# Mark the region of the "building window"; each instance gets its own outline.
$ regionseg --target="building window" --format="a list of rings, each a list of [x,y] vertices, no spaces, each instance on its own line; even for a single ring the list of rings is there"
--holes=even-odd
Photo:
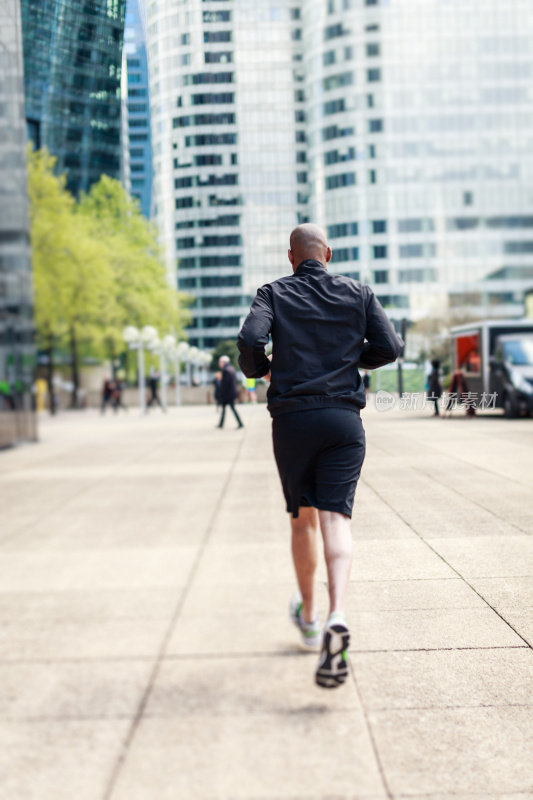
[[[372,184],[376,184],[377,182],[377,172],[375,169],[371,169],[370,171],[369,169],[369,183]]]
[[[429,268],[422,268],[420,269],[411,269],[399,270],[399,283],[418,283],[436,280],[436,270]]]
[[[473,203],[473,193],[469,191],[467,191],[463,193],[463,203],[465,206],[472,205]]]
[[[203,37],[204,43],[227,42],[232,42],[232,31],[205,31]]]
[[[237,144],[237,134],[231,133],[225,134],[205,134],[185,137],[185,147],[200,146],[224,145],[229,144],[233,145]]]
[[[326,190],[332,190],[349,186],[356,184],[356,177],[355,173],[351,172],[352,173],[345,173],[326,177]]]
[[[355,221],[351,223],[344,223],[336,224],[328,226],[328,236],[332,238],[340,238],[352,235],[358,235],[358,225]]]
[[[332,50],[324,52],[323,57],[323,64],[324,66],[328,66],[334,64],[336,59],[336,55],[334,50]]]
[[[337,150],[327,151],[324,155],[324,163],[326,166],[342,162],[353,160],[356,158],[356,152],[354,147],[350,147],[345,150]]]
[[[293,8],[291,9],[290,10],[290,19],[294,21],[295,20],[299,20],[301,17],[301,12],[299,8]]]
[[[355,135],[355,128],[351,127],[344,128],[340,128],[336,125],[325,127],[322,131],[323,140],[328,141],[333,139],[338,138]]]
[[[398,220],[398,233],[414,233],[426,231],[434,231],[434,224],[432,218],[414,218],[408,219]]]
[[[351,261],[356,261],[359,257],[359,251],[357,247],[353,247],[351,248],[337,248],[332,251],[332,255],[331,262],[335,263]]]
[[[301,123],[305,122],[305,111],[301,110],[296,110],[294,113],[294,118],[296,123]]]
[[[192,208],[194,204],[194,197],[184,197],[182,198],[177,198],[175,201],[175,208],[177,209],[188,208]]]
[[[380,54],[380,45],[377,43],[368,43],[366,46],[366,53],[367,57],[372,57],[379,56]]]
[[[434,257],[436,253],[436,246],[433,244],[408,244],[406,245],[401,245],[399,249],[399,254],[400,258],[411,258],[430,257]]]
[[[343,36],[346,32],[343,27],[343,23],[338,23],[333,25],[327,26],[324,30],[324,37],[325,41],[338,37]]]
[[[377,157],[376,154],[376,146],[375,144],[371,144],[369,145],[368,146],[368,155],[369,159],[374,159]]]
[[[381,68],[373,68],[367,70],[367,82],[377,82],[381,81]]]
[[[324,91],[328,91],[332,90],[346,86],[352,85],[353,81],[353,72],[345,72],[337,75],[330,76],[324,79],[323,80],[323,85]]]
[[[203,23],[231,22],[231,12],[226,10],[222,11],[203,11]]]
[[[379,0],[365,0],[365,5],[368,6],[374,6],[379,5]]]
[[[345,110],[345,102],[344,98],[340,98],[340,99],[329,101],[323,104],[323,112],[324,116],[342,112]]]
[[[307,156],[306,151],[297,151],[296,156],[296,162],[299,163],[306,163],[307,159]]]
[[[223,51],[221,52],[204,52],[204,61],[207,65],[207,63],[229,63],[233,62],[233,53],[228,51]]]
[[[372,228],[372,234],[383,234],[387,232],[387,224],[386,220],[375,220],[371,222]]]
[[[531,254],[533,253],[533,241],[514,241],[510,242],[504,242],[504,253],[516,255]]]
[[[368,128],[370,133],[378,133],[383,131],[383,119],[372,119],[368,121]]]
[[[299,130],[298,129],[295,133],[295,142],[298,143],[305,143],[306,141],[306,136],[305,131]]]
[[[192,94],[191,101],[193,105],[216,104],[229,104],[234,103],[235,96],[234,93],[228,92],[221,93],[212,93]]]
[[[377,270],[373,272],[374,279],[374,283],[379,284],[383,284],[388,282],[389,278],[389,274],[388,270]]]
[[[192,85],[215,83],[233,83],[234,77],[233,72],[217,72],[215,73],[199,73],[185,76],[185,84],[187,85],[194,84]]]
[[[300,184],[306,184],[308,179],[308,175],[307,172],[297,172],[296,175],[297,183]]]
[[[372,247],[372,255],[373,259],[383,259],[387,258],[387,245],[377,245]]]

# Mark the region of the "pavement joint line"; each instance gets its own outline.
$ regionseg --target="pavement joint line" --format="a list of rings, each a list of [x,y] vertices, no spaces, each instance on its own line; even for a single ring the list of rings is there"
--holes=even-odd
[[[380,777],[388,800],[393,800],[394,796],[388,782],[384,767],[381,758],[368,712],[363,700],[362,694],[356,676],[355,670],[350,656],[348,656],[349,666],[349,670],[363,715],[364,720],[370,742]]]
[[[411,529],[425,546],[432,552],[460,578],[461,578],[468,587],[484,602],[529,648],[533,649],[533,645],[521,634],[515,628],[467,579],[450,563],[425,539],[407,519],[389,504],[385,498],[374,488],[375,492],[380,498],[393,512],[400,519]]]
[[[106,787],[103,794],[103,800],[111,800],[119,775],[142,718],[163,661],[165,652],[185,602],[211,535],[214,529],[216,519],[242,449],[246,437],[241,435],[225,479],[222,485],[204,534],[198,546],[197,552],[189,572],[187,581],[180,593],[178,601],[155,658],[155,662],[131,725],[123,743],[121,751],[113,767]]]
[[[466,495],[457,489],[447,484],[443,484],[442,481],[431,474],[418,467],[414,466],[410,468],[423,475],[434,482],[444,486],[449,490],[480,508],[496,518],[504,522],[517,529],[519,532],[529,536],[532,534],[528,531],[523,529],[515,523],[508,520],[503,516],[486,507],[481,503]]]
[[[243,652],[219,654],[221,653],[197,653],[169,654],[161,656],[161,663],[173,661],[187,661],[193,659],[197,661],[220,660],[262,659],[271,658],[305,658],[315,654],[297,650],[288,652],[278,651]],[[46,658],[42,657],[28,658],[0,659],[0,669],[5,666],[25,664],[24,665],[93,664],[118,663],[132,663],[153,661],[153,655],[134,655],[119,657],[87,657],[83,658],[69,657]],[[521,645],[467,646],[455,647],[413,648],[363,649],[350,648],[349,653],[354,654],[372,654],[422,652],[479,651],[502,650],[530,650],[529,645]]]
[[[426,449],[435,451],[435,453],[441,454],[452,460],[456,460],[473,468],[479,469],[502,480],[508,480],[530,490],[531,485],[517,479],[509,479],[507,475],[498,472],[481,465],[460,457],[455,454],[451,454],[436,445],[435,441],[426,444]],[[398,457],[397,450],[389,450],[381,444],[373,441],[372,447],[380,450],[384,453],[392,457]],[[407,435],[400,438],[409,438]]]

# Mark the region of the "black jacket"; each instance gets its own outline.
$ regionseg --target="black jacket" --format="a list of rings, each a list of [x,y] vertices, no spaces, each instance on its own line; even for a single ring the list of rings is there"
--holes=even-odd
[[[268,407],[272,416],[296,410],[324,407],[364,408],[365,394],[358,368],[373,369],[395,360],[401,352],[403,344],[371,289],[355,280],[328,272],[320,261],[306,260],[300,264],[294,274],[264,285],[259,289],[238,337],[241,369],[247,377],[259,378],[268,373],[271,365],[271,383],[268,392]],[[271,333],[274,356],[271,364],[264,353]]]
[[[233,403],[237,397],[237,379],[235,369],[229,363],[222,369],[222,375],[220,384],[219,401],[220,405],[225,405]]]

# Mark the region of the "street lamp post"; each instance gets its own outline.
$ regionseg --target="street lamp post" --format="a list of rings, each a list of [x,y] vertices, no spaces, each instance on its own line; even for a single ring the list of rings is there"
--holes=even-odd
[[[138,353],[138,373],[139,403],[141,415],[146,414],[146,394],[145,373],[144,350],[144,345],[149,346],[157,337],[157,332],[155,328],[151,326],[144,326],[141,331],[134,326],[126,326],[123,331],[123,339],[128,345],[130,349],[137,349]]]
[[[180,342],[175,349],[175,383],[176,405],[180,406],[182,401],[181,398],[181,363],[186,361],[190,347],[186,342]]]

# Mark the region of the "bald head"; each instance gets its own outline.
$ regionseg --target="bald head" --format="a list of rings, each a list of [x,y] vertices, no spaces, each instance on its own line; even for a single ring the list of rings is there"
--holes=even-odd
[[[289,259],[295,270],[302,261],[309,259],[314,259],[319,261],[325,265],[331,258],[331,249],[328,247],[326,235],[322,228],[310,223],[306,223],[296,227],[291,233],[290,238],[290,242]]]

